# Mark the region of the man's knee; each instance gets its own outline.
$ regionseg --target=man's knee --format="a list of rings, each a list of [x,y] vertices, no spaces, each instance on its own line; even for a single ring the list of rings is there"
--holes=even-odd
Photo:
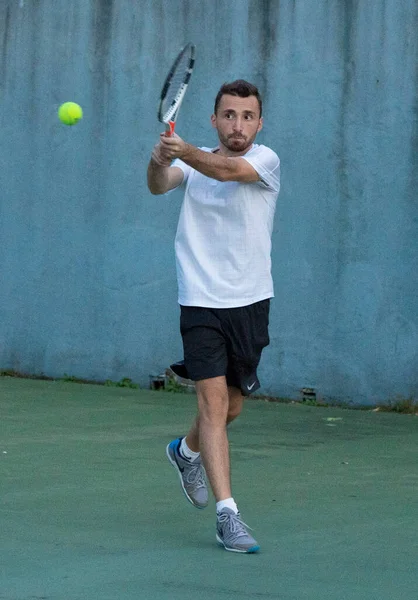
[[[228,423],[230,422],[239,416],[242,410],[243,404],[243,397],[240,390],[236,388],[231,388],[231,386],[228,390],[228,410],[227,419]]]
[[[196,382],[196,391],[198,399],[199,418],[201,419],[219,422],[225,422],[228,411],[228,389],[227,389],[225,377],[216,377]]]

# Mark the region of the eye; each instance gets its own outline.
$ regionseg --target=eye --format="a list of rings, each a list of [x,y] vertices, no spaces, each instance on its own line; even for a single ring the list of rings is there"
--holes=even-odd
[[[249,115],[245,115],[245,120],[249,121],[252,120],[253,120],[253,115],[247,114]]]
[[[226,113],[225,116],[225,118],[229,120],[233,119],[233,114],[231,113]]]

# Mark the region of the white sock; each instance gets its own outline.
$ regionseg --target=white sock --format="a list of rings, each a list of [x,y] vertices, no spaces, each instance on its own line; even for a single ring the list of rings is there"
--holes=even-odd
[[[183,437],[180,446],[179,451],[182,457],[189,461],[193,462],[199,458],[200,456],[200,452],[195,452],[190,449],[187,445],[186,441],[186,437]]]
[[[235,512],[235,514],[238,514],[238,508],[233,498],[231,497],[216,503],[216,512],[219,513],[224,508],[229,508]]]

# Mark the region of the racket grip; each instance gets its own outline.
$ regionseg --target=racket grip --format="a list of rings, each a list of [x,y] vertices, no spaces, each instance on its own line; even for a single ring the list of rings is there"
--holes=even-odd
[[[166,130],[165,134],[167,137],[171,137],[174,133],[175,127],[175,121],[169,121],[166,125]]]

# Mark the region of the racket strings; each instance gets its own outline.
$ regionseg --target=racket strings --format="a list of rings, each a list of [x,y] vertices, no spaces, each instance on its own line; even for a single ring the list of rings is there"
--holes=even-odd
[[[165,96],[162,100],[161,111],[164,117],[174,112],[173,109],[181,99],[184,86],[187,83],[189,75],[191,71],[191,56],[189,53],[185,53],[181,58],[179,62],[176,66],[172,74],[166,90]]]

